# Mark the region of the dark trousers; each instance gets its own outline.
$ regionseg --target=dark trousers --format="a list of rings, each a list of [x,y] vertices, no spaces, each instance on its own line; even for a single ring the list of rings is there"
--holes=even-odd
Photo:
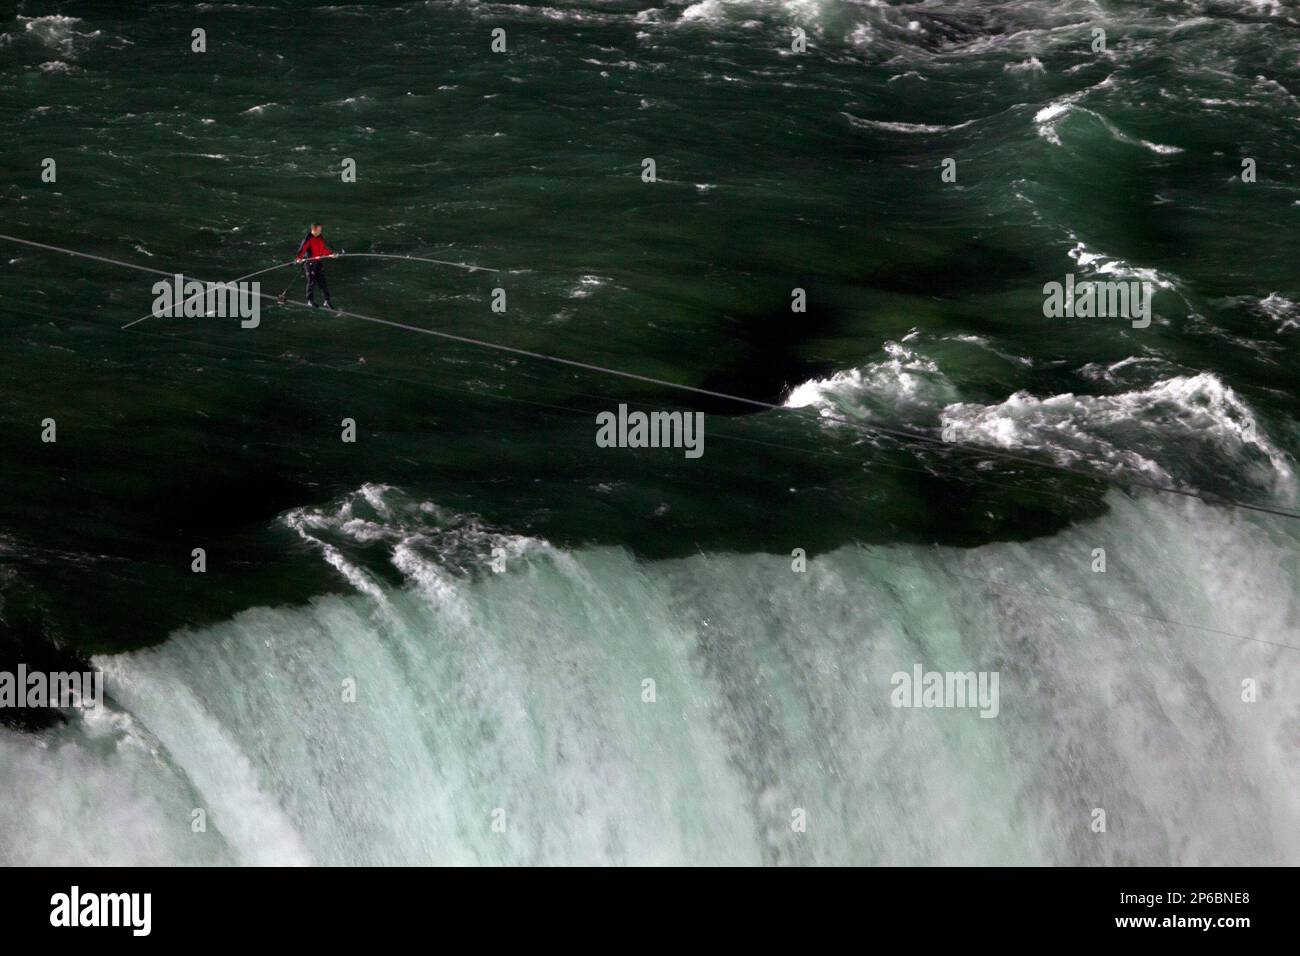
[[[323,264],[319,262],[312,262],[305,265],[306,281],[306,297],[309,304],[315,306],[315,289],[319,287],[324,298],[324,302],[327,306],[331,305],[330,294],[323,270]]]

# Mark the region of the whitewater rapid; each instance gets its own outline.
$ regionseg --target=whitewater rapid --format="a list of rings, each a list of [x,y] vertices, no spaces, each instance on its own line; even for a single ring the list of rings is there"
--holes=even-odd
[[[681,560],[642,563],[618,547],[564,551],[537,540],[505,537],[384,486],[368,486],[337,506],[286,516],[367,588],[293,608],[253,608],[216,627],[179,634],[157,648],[100,659],[114,707],[39,736],[0,730],[0,768],[9,794],[0,809],[4,863],[601,863],[1300,864],[1300,701],[1296,537],[1288,522],[1180,501],[1110,495],[1110,514],[1047,539],[964,550],[849,546],[811,558],[804,574],[784,555],[703,554]],[[1001,708],[993,720],[969,710],[907,710],[889,706],[890,675],[919,663],[930,669],[1000,672]],[[378,548],[404,573],[405,585],[390,587],[354,561],[353,550]],[[1093,572],[1094,548],[1107,551],[1106,573]],[[1106,810],[1106,833],[1091,830],[1095,809]],[[1260,687],[1256,703],[1242,701],[1246,679]],[[195,810],[205,811],[206,832],[194,833]],[[356,703],[343,702],[347,680],[355,681]]]
[[[327,564],[349,590],[296,606],[254,607],[146,650],[98,658],[112,703],[48,731],[0,731],[0,864],[1300,864],[1300,572],[1295,521],[1167,496],[1109,493],[1109,512],[1048,537],[962,549],[845,544],[794,570],[797,535],[782,554],[711,551],[673,560],[643,560],[624,547],[562,548],[376,483],[332,503],[282,514],[277,530]],[[0,42],[30,76],[14,79],[30,122],[80,109],[55,82],[80,82],[87,119],[53,124],[51,141],[79,143],[109,165],[92,189],[45,208],[18,189],[28,226],[71,229],[64,210],[180,201],[204,241],[219,232],[230,256],[261,255],[232,192],[115,191],[111,183],[187,183],[165,157],[203,159],[301,182],[319,102],[347,108],[367,137],[411,114],[456,116],[456,125],[411,130],[421,170],[431,141],[453,160],[432,164],[451,203],[413,193],[410,165],[376,166],[375,190],[401,197],[381,231],[403,244],[457,224],[457,242],[511,264],[553,263],[558,312],[538,285],[501,335],[516,341],[534,319],[560,351],[603,341],[614,364],[670,341],[709,355],[726,339],[682,338],[681,306],[788,265],[845,281],[877,252],[885,291],[843,300],[889,337],[875,354],[790,390],[788,421],[830,431],[846,416],[1098,472],[1294,507],[1294,418],[1263,406],[1300,316],[1283,258],[1286,232],[1254,231],[1268,206],[1228,205],[1224,188],[1196,194],[1223,235],[1160,215],[1168,188],[1143,205],[1100,202],[1095,183],[1171,182],[1164,171],[1199,155],[1202,175],[1237,185],[1239,145],[1290,142],[1290,64],[1266,37],[1295,23],[1275,0],[1195,0],[1182,18],[1162,8],[1100,11],[1094,2],[980,4],[947,12],[924,5],[795,0],[687,0],[650,9],[461,4],[477,38],[501,21],[533,32],[546,21],[570,24],[577,47],[521,42],[512,97],[457,54],[457,33],[438,18],[393,26],[412,70],[357,96],[201,92],[213,115],[183,115],[96,58],[136,42],[70,17],[19,17]],[[978,234],[1000,261],[1058,245],[1053,267],[973,281],[963,255],[986,252],[893,222],[881,247],[839,214],[881,223],[913,186],[899,175],[978,140],[1005,148],[960,168],[961,217],[928,225]],[[583,211],[628,207],[607,185],[667,141],[693,202],[719,201],[725,256],[666,231],[612,230]],[[1040,327],[1039,283],[1067,271],[1152,282],[1164,295],[1151,338],[1120,340],[1098,325]],[[65,373],[94,399],[130,393],[140,404],[104,407],[122,421],[164,423],[163,442],[194,432],[188,364],[158,393],[121,385],[137,356],[84,349],[113,370],[34,364],[14,400]],[[198,388],[192,403],[243,409],[264,428],[255,456],[222,444],[234,465],[317,478],[296,445],[276,460],[273,421],[289,390],[254,365],[231,365],[225,392]],[[891,706],[892,676],[916,668],[998,674],[998,713]],[[495,157],[470,146],[500,137],[538,166],[566,228],[534,230],[532,193],[482,191]],[[194,236],[142,236],[135,216],[99,231],[159,262],[193,248]],[[559,108],[532,129],[541,67],[584,65],[550,89]],[[282,35],[262,13],[246,51],[283,70]],[[593,159],[573,102],[590,106],[590,129],[619,131],[618,156]],[[176,470],[172,486],[148,484],[143,472],[110,521],[201,474]],[[835,232],[790,232],[808,245],[775,245],[792,208],[763,198],[789,194],[801,222],[823,219]],[[1242,197],[1275,193],[1281,211],[1295,203],[1275,160]],[[741,124],[746,103],[785,103],[776,126]],[[293,393],[325,409],[343,393],[304,378]],[[421,304],[428,290],[374,282],[366,293]],[[550,450],[522,442],[514,458],[532,481]],[[296,220],[306,196],[290,191],[262,217]],[[422,407],[403,452],[419,459],[429,431]],[[1110,28],[1111,47],[1091,59],[1085,53],[1095,21]],[[1206,369],[1226,344],[1262,360]],[[795,27],[806,29],[817,68],[790,51]],[[432,473],[470,473],[452,443]],[[378,138],[370,155],[401,159],[411,144]],[[946,315],[931,299],[946,292],[973,310]],[[878,515],[887,528],[911,506],[886,500]],[[951,267],[955,286],[927,279],[931,260]],[[144,446],[145,462],[184,457],[173,447]],[[447,107],[406,99],[417,91],[447,93]],[[1058,364],[1077,379],[1020,378]],[[772,235],[742,258],[755,222]],[[78,599],[73,585],[51,592],[51,607]],[[699,223],[683,205],[654,218]],[[563,232],[597,237],[590,247],[567,244]],[[373,225],[381,205],[346,213]],[[417,68],[448,63],[457,82]],[[709,288],[664,283],[707,274]],[[947,209],[917,201],[918,218]]]

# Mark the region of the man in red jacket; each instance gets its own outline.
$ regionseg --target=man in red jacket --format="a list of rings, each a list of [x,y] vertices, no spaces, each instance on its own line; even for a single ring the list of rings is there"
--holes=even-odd
[[[323,239],[321,223],[312,223],[310,231],[304,238],[295,257],[296,262],[306,260],[305,266],[306,282],[306,296],[308,304],[313,308],[317,308],[314,296],[316,287],[320,287],[324,300],[324,307],[333,310],[330,294],[323,270],[323,259],[327,257],[336,257],[336,253],[328,247]]]

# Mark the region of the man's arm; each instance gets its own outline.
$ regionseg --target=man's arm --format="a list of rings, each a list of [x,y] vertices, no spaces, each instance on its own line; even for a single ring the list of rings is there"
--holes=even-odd
[[[311,235],[309,234],[304,237],[295,256],[295,262],[301,261],[303,257]]]

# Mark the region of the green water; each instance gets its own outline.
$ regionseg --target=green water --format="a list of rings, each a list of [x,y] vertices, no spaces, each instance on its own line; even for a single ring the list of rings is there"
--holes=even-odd
[[[963,555],[1051,544],[1070,527],[1084,550],[1141,536],[1140,522],[1105,524],[1130,480],[1293,509],[1300,419],[1294,365],[1300,310],[1294,251],[1300,231],[1300,16],[1283,3],[640,3],[153,6],[18,3],[0,23],[0,233],[173,272],[226,280],[290,259],[313,219],[334,248],[471,262],[497,273],[348,256],[325,266],[340,309],[791,407],[776,412],[271,302],[255,330],[224,319],[148,318],[156,276],[0,240],[0,596],[0,661],[75,662],[217,627],[250,608],[303,608],[327,593],[355,600],[358,576],[395,593],[423,579],[394,556],[400,540],[457,587],[479,587],[493,535],[541,541],[584,562],[608,547],[659,582],[677,562],[714,554],[742,563],[713,578],[720,592],[688,599],[666,584],[691,621],[708,602],[746,607],[766,588],[744,562],[788,564],[793,548],[837,562],[857,545],[939,554],[930,587]],[[596,448],[594,416],[619,405],[706,412],[706,454]],[[1066,275],[1154,281],[1154,323],[1043,317],[1043,285]],[[1257,636],[1295,644],[1293,521],[1224,511],[1243,536],[1224,555],[1268,539],[1284,574]],[[858,603],[848,582],[840,612],[850,622],[887,614],[899,635],[962,632],[929,612]],[[1200,571],[1137,597],[1159,616],[1202,622]],[[823,608],[817,633],[800,637],[797,609],[776,606],[746,625],[780,645],[821,635],[836,613]],[[818,417],[819,411],[935,439],[950,425],[956,443],[899,440]],[[1193,515],[1161,529],[1149,553],[1193,547]],[[697,719],[719,705],[751,730],[765,718],[701,689]],[[287,268],[264,275],[262,291],[302,299],[299,275]],[[358,538],[339,508],[351,502],[390,537]],[[787,693],[818,696],[820,664],[794,668]],[[283,517],[297,508],[340,517],[304,535]],[[716,677],[732,654],[703,641],[695,654]],[[1078,470],[1075,476],[992,455],[990,448]],[[1014,840],[988,853],[1018,860],[1028,851]],[[208,572],[191,573],[192,549],[206,549]],[[57,420],[58,442],[40,441],[44,418]],[[190,52],[192,29],[206,30],[207,52]],[[1258,595],[1244,583],[1232,594],[1257,610]],[[43,158],[57,161],[57,182],[41,182]],[[791,52],[794,28],[807,30],[808,51]],[[1092,27],[1107,30],[1107,50],[1090,49]],[[340,441],[342,419],[357,422],[357,442]],[[366,503],[363,486],[402,489]],[[489,49],[495,27],[506,30],[506,53]],[[680,856],[711,857],[684,836]],[[493,289],[506,290],[506,313],[491,310]],[[1242,158],[1255,160],[1257,180],[1242,182]],[[791,311],[793,289],[806,291],[807,311]],[[356,858],[317,846],[308,858]]]

